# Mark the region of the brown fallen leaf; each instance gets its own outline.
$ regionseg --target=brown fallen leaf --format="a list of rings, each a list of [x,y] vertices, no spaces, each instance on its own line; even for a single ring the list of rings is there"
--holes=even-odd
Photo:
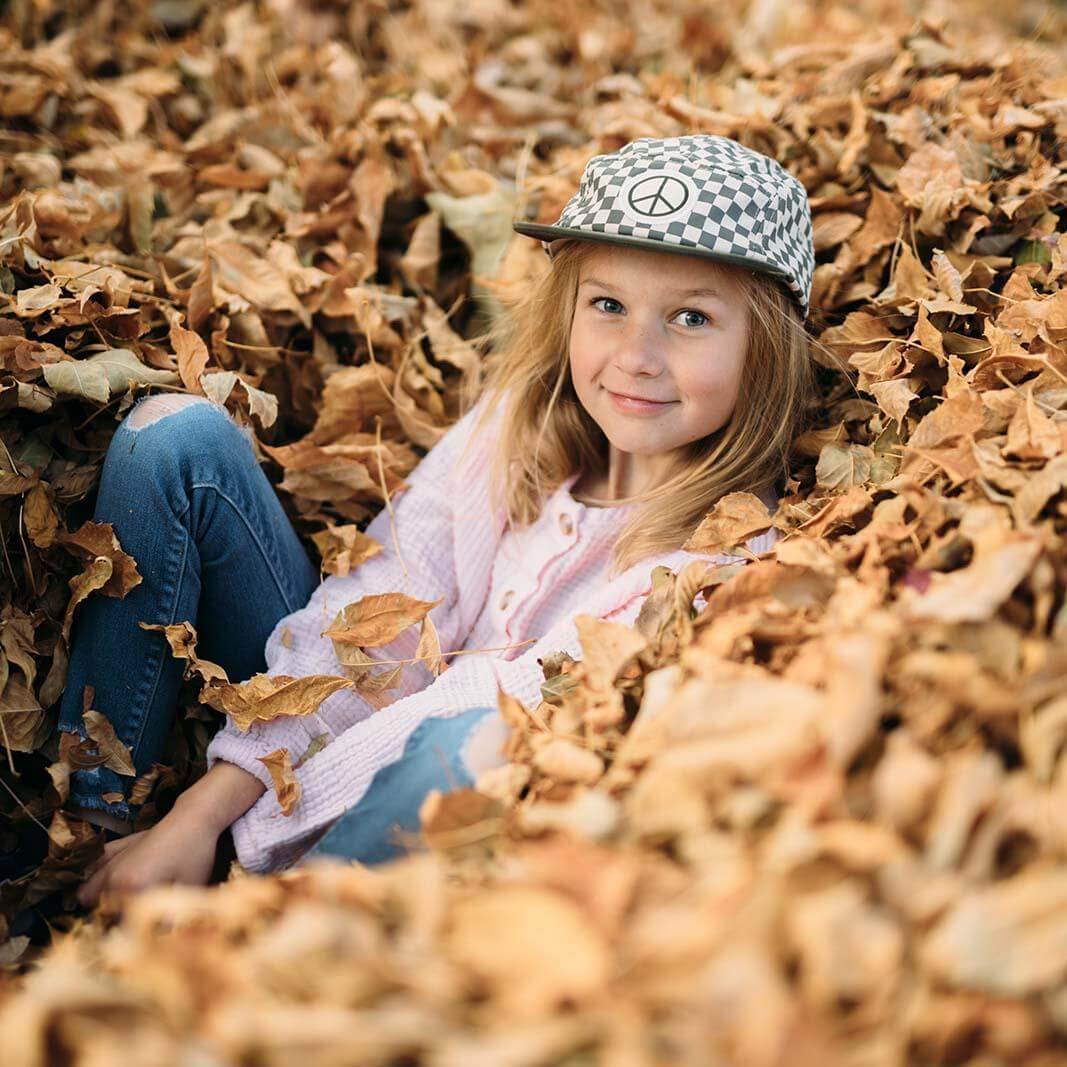
[[[766,504],[755,495],[747,492],[733,492],[721,497],[683,546],[685,550],[696,553],[720,554],[741,545],[755,534],[765,531],[773,524]]]
[[[130,750],[117,736],[110,720],[97,710],[86,710],[82,715],[90,737],[98,747],[104,759],[104,765],[120,774],[132,776],[137,776]]]
[[[1005,534],[998,542],[982,542],[969,565],[947,574],[932,574],[929,588],[920,593],[913,589],[905,589],[902,593],[903,608],[911,619],[934,619],[944,622],[980,621],[989,618],[1011,594],[1013,590],[1032,568],[1041,551],[1041,539],[1022,533]]]
[[[440,599],[430,602],[419,600],[401,593],[370,594],[342,608],[329,628],[323,631],[323,636],[328,636],[337,646],[378,647],[393,641],[404,630],[426,618],[430,610],[444,601]]]
[[[227,715],[239,730],[247,731],[254,722],[268,722],[285,715],[300,716],[312,714],[327,697],[354,684],[349,679],[326,675],[297,676],[257,674],[243,683],[205,684],[199,696],[201,702]]]
[[[365,534],[354,524],[337,526],[332,524],[327,524],[326,529],[311,536],[321,555],[321,568],[324,573],[345,577],[361,564],[380,553],[382,546],[372,538]]]
[[[69,641],[74,612],[77,606],[94,591],[100,591],[112,581],[113,567],[111,559],[99,555],[89,563],[83,572],[70,580],[72,595],[67,607],[61,632],[63,639]]]
[[[452,905],[442,945],[450,958],[483,982],[501,1011],[522,1019],[543,1017],[556,1009],[561,1001],[580,1001],[600,990],[610,967],[610,951],[600,935],[593,929],[576,906],[560,894],[533,887],[501,886],[475,892]]]
[[[536,768],[560,782],[578,782],[586,784],[594,784],[604,772],[604,762],[594,753],[565,738],[554,738],[536,751],[533,762]]]
[[[1023,872],[999,884],[982,887],[959,901],[930,933],[922,947],[922,968],[937,977],[963,988],[1007,996],[1024,996],[1060,988],[1067,972],[1067,874],[1053,866],[1047,865]]]
[[[434,677],[438,677],[446,666],[441,650],[439,636],[431,618],[427,613],[422,620],[419,641],[415,655],[424,664]]]
[[[276,795],[283,816],[291,816],[301,797],[302,787],[295,775],[290,752],[285,748],[280,748],[264,756],[256,757],[268,768],[274,785]]]
[[[172,320],[170,328],[170,340],[177,358],[179,374],[186,389],[195,392],[201,390],[200,379],[210,360],[210,355],[204,341],[195,331],[182,327],[176,320]]]
[[[183,677],[188,679],[198,674],[205,683],[210,684],[218,681],[229,682],[228,675],[224,668],[214,662],[199,658],[196,654],[197,633],[192,624],[185,620],[174,624],[152,624],[141,621],[137,622],[140,628],[163,633],[172,653],[175,657],[187,660]]]
[[[88,520],[72,533],[59,533],[56,537],[57,542],[69,548],[73,553],[90,562],[102,557],[109,561],[111,569],[109,577],[100,588],[102,594],[121,598],[143,580],[133,557],[123,551],[110,523],[100,523]]]

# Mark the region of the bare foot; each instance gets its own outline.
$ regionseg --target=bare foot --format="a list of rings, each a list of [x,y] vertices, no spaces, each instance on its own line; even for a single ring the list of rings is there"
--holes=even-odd
[[[104,811],[77,807],[66,808],[67,813],[98,826],[113,830],[124,835],[131,833],[133,829],[133,824],[132,820],[125,819]]]

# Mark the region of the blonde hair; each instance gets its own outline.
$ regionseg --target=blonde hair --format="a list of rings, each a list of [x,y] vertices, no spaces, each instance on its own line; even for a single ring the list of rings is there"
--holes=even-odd
[[[522,527],[535,521],[548,497],[572,474],[606,469],[608,445],[605,435],[579,401],[569,370],[569,341],[581,265],[597,245],[590,241],[568,240],[558,249],[546,269],[479,340],[491,345],[482,395],[483,406],[471,437],[476,439],[494,417],[501,417],[490,475],[492,506],[503,510],[511,526]],[[651,491],[611,502],[645,501],[623,528],[612,552],[612,577],[645,558],[680,548],[719,498],[735,490],[758,492],[788,473],[788,451],[806,413],[815,385],[808,338],[798,309],[780,283],[764,274],[733,268],[749,307],[749,342],[735,407],[726,425],[679,450],[666,480]]]

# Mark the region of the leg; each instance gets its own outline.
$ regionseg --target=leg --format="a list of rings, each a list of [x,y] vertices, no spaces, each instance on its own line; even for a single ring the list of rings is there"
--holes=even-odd
[[[152,396],[141,401],[117,429],[106,456],[94,512],[95,521],[110,522],[123,549],[135,558],[143,580],[122,599],[93,595],[76,609],[66,687],[60,705],[59,729],[87,736],[82,719],[84,685],[94,686],[93,708],[105,714],[130,750],[138,776],[160,759],[176,707],[185,662],[174,658],[161,632],[140,629],[138,621],[167,624],[188,620],[198,627],[198,653],[223,665],[232,681],[241,681],[265,669],[264,646],[278,620],[305,605],[320,579],[255,456],[248,437],[218,405],[199,397]],[[105,813],[127,822],[135,813],[127,800],[104,800],[104,793],[127,795],[133,780],[102,766],[72,773],[70,805],[75,810]]]
[[[412,733],[399,760],[379,769],[363,798],[341,816],[296,866],[313,857],[330,856],[356,860],[367,865],[385,862],[404,853],[396,838],[396,828],[413,834],[419,830],[418,810],[426,796],[435,789],[445,792],[473,786],[477,773],[505,762],[499,751],[509,732],[495,707],[486,706],[473,708],[452,716],[426,718]]]

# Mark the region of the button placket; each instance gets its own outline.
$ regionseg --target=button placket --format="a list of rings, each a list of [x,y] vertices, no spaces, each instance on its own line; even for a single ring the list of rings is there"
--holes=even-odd
[[[578,517],[568,511],[557,500],[551,507],[558,528],[567,540],[568,544],[554,548],[548,558],[534,560],[529,553],[519,550],[516,561],[522,570],[513,570],[509,577],[511,583],[519,582],[518,588],[512,583],[499,597],[496,602],[497,611],[502,615],[513,605],[520,589],[524,590],[525,604],[528,609],[530,598],[536,596],[547,574],[561,558],[570,552],[577,538]],[[521,625],[521,617],[526,609],[521,604],[514,607],[511,617],[504,620],[504,629],[509,638],[514,639],[514,628]],[[545,519],[553,520],[546,514]]]

